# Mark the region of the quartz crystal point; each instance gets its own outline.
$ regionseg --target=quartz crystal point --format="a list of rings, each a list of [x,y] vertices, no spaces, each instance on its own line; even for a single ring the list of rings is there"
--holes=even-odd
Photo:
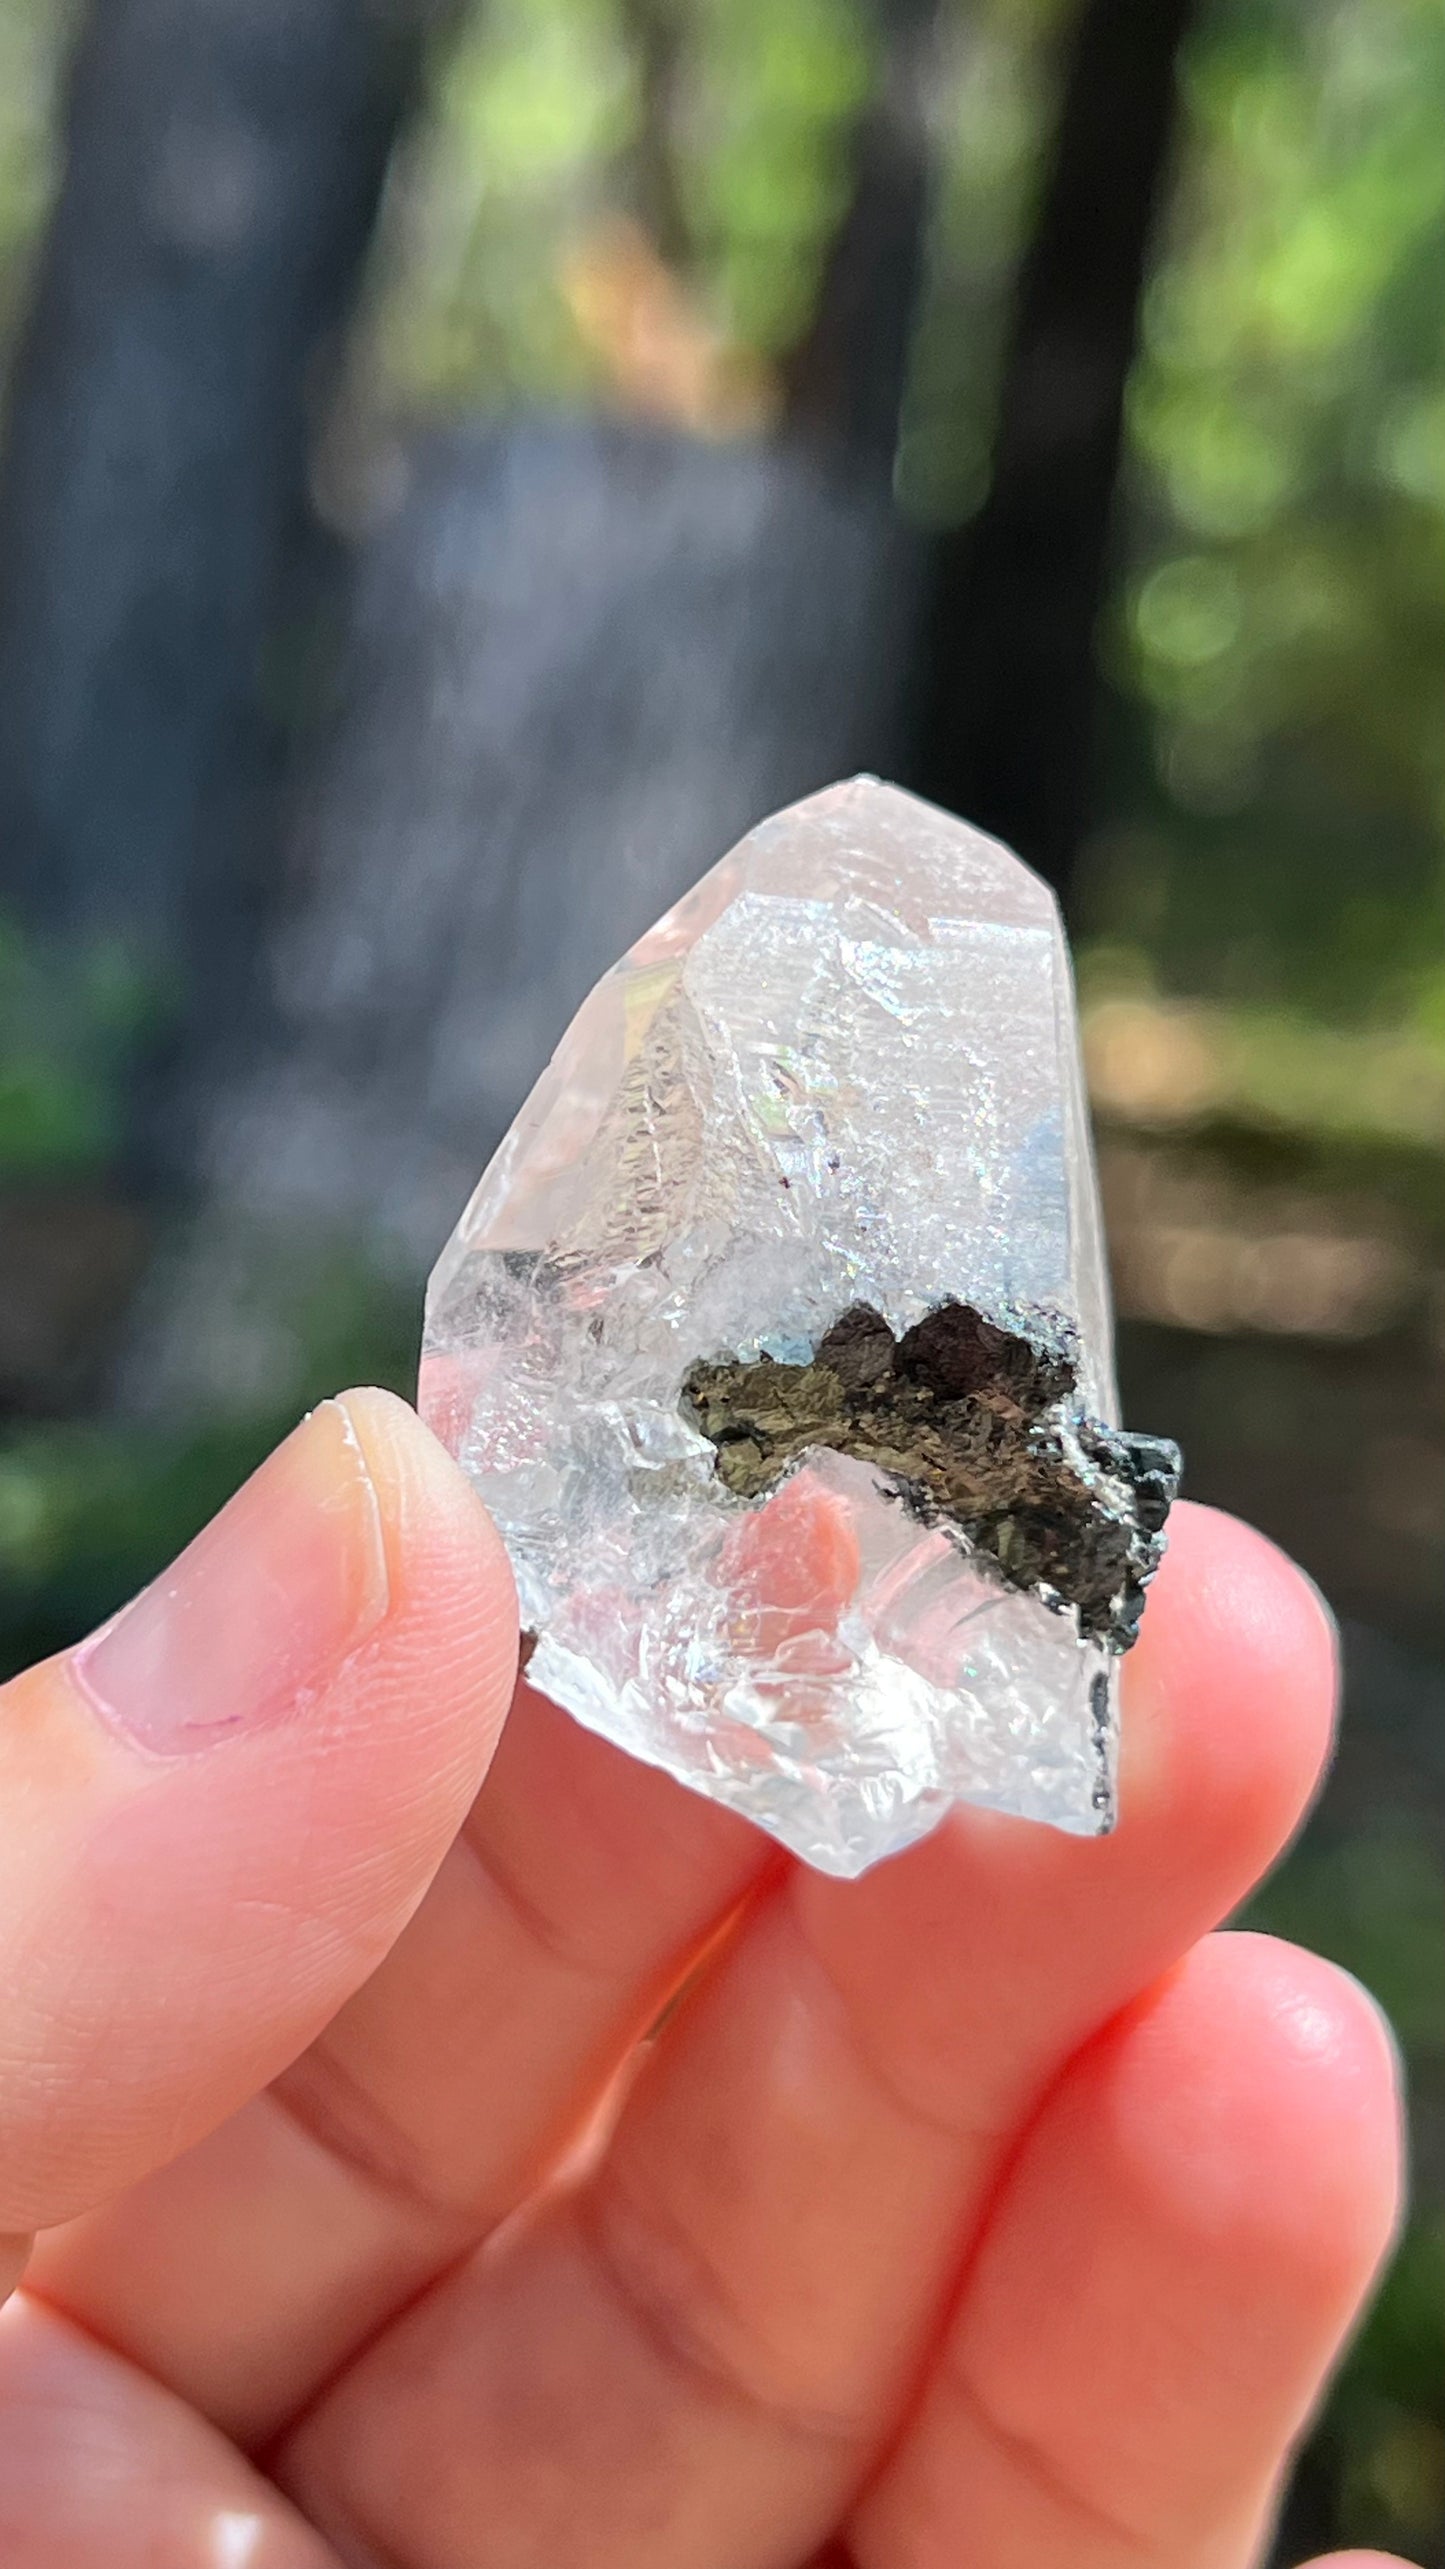
[[[1114,1820],[1118,1655],[1132,1637],[1179,1467],[1173,1447],[1118,1431],[1107,1281],[1067,948],[1051,893],[1001,844],[902,792],[864,778],[819,793],[757,827],[593,989],[486,1172],[430,1282],[421,1405],[481,1492],[510,1547],[536,1685],[588,1726],[754,1820],[819,1868],[850,1875],[925,1833],[958,1797],[1091,1834]]]

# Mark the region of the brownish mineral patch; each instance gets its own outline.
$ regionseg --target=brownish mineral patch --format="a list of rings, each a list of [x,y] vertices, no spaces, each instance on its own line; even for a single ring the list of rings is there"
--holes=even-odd
[[[1162,1439],[1130,1434],[1078,1415],[1074,1365],[1059,1348],[1000,1327],[963,1301],[946,1301],[897,1339],[884,1316],[866,1304],[854,1305],[830,1326],[805,1364],[724,1358],[694,1365],[683,1387],[684,1406],[716,1449],[718,1477],[741,1499],[761,1498],[809,1449],[830,1448],[873,1465],[923,1522],[949,1524],[1013,1586],[1077,1609],[1081,1632],[1121,1651],[1136,1638],[1148,1579],[1162,1554],[1162,1529],[1180,1477],[1178,1449]]]

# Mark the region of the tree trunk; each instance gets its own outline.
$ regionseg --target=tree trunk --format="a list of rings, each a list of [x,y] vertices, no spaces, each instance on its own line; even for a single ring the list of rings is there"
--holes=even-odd
[[[937,559],[919,757],[921,789],[1005,837],[1065,894],[1086,811],[1098,687],[1094,649],[1121,446],[1123,403],[1153,222],[1175,124],[1175,65],[1195,0],[1083,0],[1067,60],[1053,158],[1020,279],[1004,370],[990,494],[973,525],[941,540]]]
[[[327,343],[347,305],[419,54],[419,0],[96,0],[80,40],[69,92],[66,172],[16,377],[0,493],[0,827],[10,899],[29,923],[82,942],[113,933],[167,966],[236,951],[247,869],[255,867],[271,764],[259,682],[289,541],[303,522],[308,420]]]
[[[935,0],[878,0],[876,16],[879,62],[875,91],[856,128],[851,203],[830,251],[812,325],[785,367],[785,434],[887,489],[895,452],[922,268],[930,177],[924,100],[936,18]]]

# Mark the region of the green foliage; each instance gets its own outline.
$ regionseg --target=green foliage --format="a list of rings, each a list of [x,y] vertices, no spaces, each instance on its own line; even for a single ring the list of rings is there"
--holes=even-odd
[[[569,242],[596,202],[600,179],[636,125],[639,87],[618,0],[497,0],[465,11],[458,34],[438,52],[424,116],[402,159],[382,225],[365,360],[380,380],[364,387],[361,398],[435,409],[512,396],[564,397],[586,390],[592,371],[563,296],[562,267]]]
[[[121,1134],[123,1086],[130,1062],[159,1016],[157,995],[118,945],[100,946],[81,956],[45,954],[0,917],[0,1180],[76,1174],[103,1166],[114,1154]]]
[[[1117,586],[1101,630],[1118,699],[1086,909],[1098,930],[1146,944],[1168,985],[1255,1004],[1282,1000],[1326,1019],[1445,1018],[1445,339],[1437,281],[1445,255],[1445,13],[1431,0],[1212,0],[1185,61],[1182,139],[1130,393]],[[425,114],[394,185],[354,385],[362,409],[630,397],[578,301],[576,265],[617,207],[666,205],[661,247],[703,327],[765,369],[807,328],[827,248],[848,195],[850,143],[876,72],[876,24],[865,0],[499,0],[470,8],[437,59]],[[952,0],[943,10],[931,120],[937,168],[929,267],[898,459],[899,498],[924,522],[958,521],[983,499],[1008,294],[1042,170],[1070,0]]]
[[[763,353],[781,352],[800,336],[812,312],[823,254],[847,203],[849,176],[846,148],[850,128],[868,100],[873,66],[867,14],[858,0],[742,0],[705,0],[695,13],[690,55],[691,91],[681,140],[680,180],[705,286],[734,338]]]
[[[871,65],[862,0],[491,0],[466,12],[458,35],[438,53],[425,116],[397,177],[379,251],[362,369],[375,374],[363,397],[435,410],[522,397],[564,401],[598,387],[602,369],[578,322],[568,271],[608,213],[635,195],[638,163],[658,159],[683,224],[685,279],[721,333],[762,354],[786,346],[808,319],[820,260],[846,197],[846,135],[868,92]]]
[[[1320,9],[1277,0],[1217,0],[1187,60],[1182,167],[1166,241],[1146,303],[1143,350],[1131,385],[1125,574],[1109,628],[1113,672],[1145,719],[1118,743],[1116,799],[1133,803],[1152,854],[1155,949],[1175,983],[1252,993],[1281,988],[1328,1014],[1428,1014],[1439,1007],[1439,952],[1445,932],[1445,475],[1434,430],[1445,415],[1445,313],[1437,289],[1445,245],[1445,16],[1433,0],[1340,0]],[[1152,787],[1128,773],[1142,746],[1154,769]]]
[[[51,202],[58,173],[57,126],[58,89],[78,9],[74,0],[0,0],[0,347],[11,334],[27,288],[34,249]]]

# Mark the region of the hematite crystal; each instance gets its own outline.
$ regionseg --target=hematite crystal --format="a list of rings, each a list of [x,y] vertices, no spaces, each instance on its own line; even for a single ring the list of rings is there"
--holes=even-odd
[[[898,791],[864,778],[822,793],[760,826],[597,985],[494,1159],[431,1279],[421,1405],[481,1490],[507,1540],[534,1649],[530,1679],[587,1724],[756,1820],[817,1866],[849,1875],[924,1833],[957,1797],[1092,1833],[1113,1824],[1117,1657],[1133,1638],[1179,1471],[1174,1447],[1117,1428],[1107,1287],[1066,944],[1048,889],[1000,844]]]

